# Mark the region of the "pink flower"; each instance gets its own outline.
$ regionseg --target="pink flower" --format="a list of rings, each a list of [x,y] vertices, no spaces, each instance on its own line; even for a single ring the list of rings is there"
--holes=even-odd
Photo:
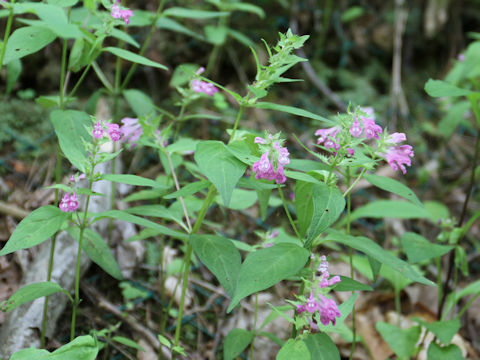
[[[289,159],[289,153],[287,148],[286,147],[282,147],[278,149],[278,162],[281,166],[289,164],[290,160]]]
[[[267,139],[256,137],[254,142],[263,145],[259,148],[264,151],[259,161],[255,162],[252,167],[252,169],[255,173],[255,177],[258,179],[275,180],[276,184],[281,184],[286,181],[286,177],[284,173],[284,166],[290,163],[288,148],[280,146],[282,141],[277,141],[278,135],[274,138],[270,133]]]
[[[347,148],[347,151],[349,156],[353,156],[355,152],[354,149],[350,148]]]
[[[276,229],[272,231],[267,237],[267,238],[271,239],[276,238],[279,234],[278,229],[277,231]]]
[[[130,20],[129,18],[133,16],[133,12],[129,9],[121,9],[117,1],[117,3],[112,6],[111,11],[111,16],[116,19],[123,18],[124,22],[128,25]]]
[[[62,199],[59,205],[59,208],[64,212],[74,212],[78,207],[79,206],[77,198],[75,193],[71,194],[66,193]]]
[[[391,134],[386,138],[386,142],[396,144],[406,140],[406,136],[404,133],[400,133],[396,132],[396,133]]]
[[[339,127],[335,126],[330,128],[324,129],[318,129],[315,133],[316,136],[319,136],[319,139],[317,140],[317,144],[321,144],[323,143],[326,149],[328,149],[332,148],[336,150],[340,148],[339,140],[335,137],[341,129]]]
[[[213,84],[197,79],[193,79],[195,80],[192,80],[191,85],[193,91],[199,93],[203,93],[209,96],[212,96],[219,91],[218,90]]]
[[[76,182],[86,178],[86,175],[82,173],[83,174],[78,175],[78,176],[76,180],[75,175],[72,175],[69,180],[69,182],[75,183]]]
[[[101,139],[103,136],[103,127],[100,122],[97,122],[94,126],[94,128],[92,132],[93,137],[97,139]]]
[[[382,128],[378,125],[377,125],[373,119],[367,118],[362,118],[363,122],[366,139],[370,139],[374,138],[376,139],[380,139],[379,135],[383,132]]]
[[[112,141],[116,142],[119,141],[122,135],[122,133],[118,124],[113,124],[111,123],[107,125],[108,127],[108,132],[110,137]]]
[[[400,168],[403,174],[406,174],[406,169],[404,165],[411,166],[411,160],[414,156],[413,148],[409,145],[404,145],[400,146],[395,146],[388,149],[384,155],[388,163],[392,168],[392,169],[396,171]]]
[[[143,133],[143,129],[141,125],[136,118],[125,118],[120,121],[124,124],[120,129],[123,135],[124,139],[127,143],[131,144],[131,148],[137,145],[138,141]]]
[[[355,119],[353,123],[349,130],[350,134],[354,137],[358,138],[361,136],[362,132],[362,128],[360,124],[356,118]]]
[[[460,53],[457,57],[458,61],[462,62],[465,61],[465,55],[462,53]]]
[[[255,137],[254,143],[259,144],[266,144],[266,140],[260,137]]]
[[[313,292],[311,292],[309,297],[305,306],[306,311],[312,314],[313,313],[317,310],[317,302],[316,302],[314,297]]]
[[[320,319],[323,325],[328,325],[331,321],[334,326],[336,323],[336,317],[340,317],[341,314],[334,300],[330,299],[320,295],[320,301],[316,303],[320,315]]]

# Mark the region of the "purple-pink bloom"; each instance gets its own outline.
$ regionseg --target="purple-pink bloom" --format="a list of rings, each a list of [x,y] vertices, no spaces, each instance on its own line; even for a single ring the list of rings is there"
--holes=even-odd
[[[266,140],[260,137],[255,137],[254,143],[259,144],[266,144]]]
[[[395,146],[388,149],[384,155],[388,163],[392,168],[392,169],[396,171],[400,168],[403,174],[406,174],[406,169],[404,165],[411,166],[411,160],[414,156],[414,152],[412,146],[408,145],[403,145],[401,146]]]
[[[407,139],[405,133],[400,133],[396,132],[396,133],[391,134],[386,138],[386,142],[396,144],[406,140]]]
[[[270,239],[276,238],[279,234],[278,229],[277,231],[276,229],[272,231],[267,237]]]
[[[83,172],[82,174],[78,175],[77,180],[75,179],[75,175],[71,175],[70,179],[68,180],[73,183],[74,183],[81,180],[86,178],[86,176]]]
[[[97,139],[101,139],[103,136],[103,128],[102,124],[98,121],[94,126],[92,133],[93,137]]]
[[[319,136],[319,139],[317,140],[317,144],[323,144],[327,150],[328,149],[333,148],[333,149],[338,150],[340,147],[339,141],[336,137],[336,136],[341,129],[339,129],[341,128],[336,126],[331,128],[323,129],[318,129],[315,133],[316,136]]]
[[[462,62],[465,61],[465,55],[462,53],[460,53],[457,57],[458,61]]]
[[[191,85],[193,91],[199,93],[203,93],[209,96],[212,96],[219,91],[218,90],[213,84],[197,79],[193,79],[195,80],[192,80]]]
[[[122,133],[118,124],[110,123],[106,126],[108,126],[108,132],[110,137],[112,141],[116,142],[119,141],[122,135]]]
[[[120,121],[124,124],[120,129],[123,135],[124,139],[127,143],[131,144],[131,148],[137,145],[137,143],[143,133],[143,129],[141,125],[136,118],[125,118]]]
[[[316,311],[318,306],[313,294],[313,292],[311,292],[309,297],[305,306],[306,311],[312,314],[313,313]]]
[[[78,207],[79,206],[78,201],[76,194],[77,193],[70,194],[66,193],[62,199],[59,205],[59,208],[64,212],[74,212]]]
[[[320,315],[320,319],[323,325],[328,325],[331,321],[334,326],[336,323],[336,318],[341,316],[340,312],[335,301],[331,299],[327,298],[322,295],[319,296],[320,301],[317,302],[317,307]]]
[[[352,125],[349,130],[350,134],[354,137],[359,138],[362,134],[362,128],[360,124],[356,118],[355,117],[354,123],[353,121]]]
[[[367,139],[373,139],[371,138],[380,139],[379,135],[383,132],[382,128],[378,125],[377,125],[373,119],[367,118],[362,118],[363,122],[365,135]]]
[[[111,11],[111,16],[116,19],[123,18],[123,19],[127,25],[129,24],[130,20],[129,18],[133,16],[133,12],[129,9],[121,9],[117,1],[117,3],[112,6]]]
[[[355,152],[354,149],[350,148],[347,148],[347,151],[349,156],[353,156]]]

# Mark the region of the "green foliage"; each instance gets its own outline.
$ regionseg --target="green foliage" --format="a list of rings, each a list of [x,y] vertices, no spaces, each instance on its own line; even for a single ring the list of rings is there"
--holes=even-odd
[[[414,326],[407,329],[401,329],[396,326],[387,323],[381,322],[376,323],[376,329],[382,336],[389,345],[390,347],[400,359],[409,359],[415,352],[415,345],[419,338],[421,330],[419,326]]]
[[[65,292],[69,297],[69,294],[61,287],[57,283],[51,282],[41,282],[27,285],[23,287],[18,290],[7,300],[0,303],[0,308],[2,311],[9,312],[13,310],[19,306],[26,303],[42,297],[51,295],[58,292]]]
[[[10,37],[7,43],[3,64],[7,64],[14,60],[19,59],[36,52],[43,48],[47,45],[54,41],[57,36],[50,29],[37,26],[29,26],[20,28],[14,31]]]
[[[241,329],[232,329],[225,338],[224,343],[224,360],[233,360],[240,356],[245,349],[251,342],[254,336],[252,332]]]

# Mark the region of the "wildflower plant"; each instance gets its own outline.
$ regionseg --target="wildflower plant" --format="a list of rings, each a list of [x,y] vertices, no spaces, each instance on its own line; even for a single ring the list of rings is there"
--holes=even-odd
[[[213,274],[228,296],[227,314],[235,310],[243,300],[283,281],[292,280],[294,292],[279,306],[272,306],[272,314],[261,327],[257,326],[258,306],[255,310],[253,325],[248,329],[235,329],[227,335],[223,346],[225,358],[233,359],[250,346],[250,358],[254,358],[255,338],[261,336],[276,337],[263,331],[263,327],[278,314],[292,324],[291,337],[281,342],[278,358],[320,359],[325,358],[340,359],[340,354],[327,333],[348,325],[353,354],[357,340],[355,313],[355,303],[359,290],[372,291],[371,286],[354,279],[354,250],[366,257],[376,277],[382,266],[412,282],[434,285],[414,262],[393,254],[354,230],[351,224],[358,218],[378,215],[425,218],[429,215],[413,191],[401,182],[375,173],[384,160],[395,172],[405,174],[412,166],[415,151],[404,133],[386,131],[372,108],[351,105],[346,113],[327,117],[293,106],[264,101],[273,85],[298,80],[285,77],[287,71],[305,59],[294,54],[310,37],[296,35],[290,30],[280,34],[276,46],[266,45],[267,60],[263,65],[256,51],[251,47],[257,70],[254,80],[239,93],[216,82],[210,71],[226,34],[235,34],[221,18],[236,10],[264,15],[256,5],[237,2],[207,1],[222,12],[173,7],[165,9],[161,0],[155,12],[130,10],[134,3],[102,1],[102,7],[94,1],[83,1],[83,9],[73,0],[43,3],[2,3],[8,11],[6,41],[0,52],[0,65],[13,63],[60,38],[62,51],[59,93],[55,96],[40,96],[37,101],[53,109],[50,118],[59,142],[57,174],[61,174],[62,153],[73,168],[68,186],[56,175],[56,203],[36,209],[20,223],[0,252],[1,256],[37,245],[52,237],[48,281],[24,286],[0,307],[8,312],[29,301],[63,291],[71,301],[73,308],[70,343],[65,345],[70,359],[85,353],[85,359],[95,359],[110,338],[115,329],[79,336],[77,322],[79,304],[80,258],[82,250],[114,279],[122,280],[120,268],[109,248],[111,243],[90,227],[102,218],[128,221],[144,228],[136,240],[160,236],[163,242],[179,244],[184,253],[177,286],[181,298],[175,312],[173,301],[161,311],[159,340],[175,358],[188,352],[180,343],[192,262],[201,263]],[[218,19],[218,24],[205,26],[206,38],[213,47],[211,59],[204,70],[200,65],[184,64],[174,70],[170,86],[176,90],[165,110],[141,90],[127,88],[139,64],[162,72],[169,67],[145,57],[145,53],[153,33],[157,28],[166,26],[190,34],[180,19]],[[216,224],[206,219],[219,207],[222,214],[247,208],[258,202],[263,222],[269,222],[267,209],[282,205],[289,229],[264,235],[260,244],[247,244],[226,224]],[[250,108],[281,112],[313,121],[309,147],[284,132],[271,132],[243,127],[242,120]],[[64,229],[78,242],[74,296],[51,279],[57,233]],[[74,96],[88,74],[94,74],[105,88],[101,91],[113,101],[112,118],[103,122],[84,110],[73,110]],[[155,179],[116,172],[114,159],[123,152],[141,150],[156,152],[162,171]],[[101,180],[148,188],[133,194],[128,200],[148,200],[147,204],[120,211],[114,208],[117,198],[113,190],[111,199],[93,190],[93,184]],[[356,184],[362,179],[407,201],[382,200],[353,209],[352,197]],[[233,113],[237,115],[215,128],[223,134],[217,139],[196,139],[184,136],[183,124],[201,119],[223,120]],[[327,241],[348,254],[350,278],[331,274],[325,252]],[[10,34],[14,14],[32,13],[39,18],[34,24],[21,27]],[[143,46],[124,30],[126,26],[150,26]],[[95,196],[108,201],[111,209],[100,213],[89,211],[90,199]],[[226,96],[234,103],[216,117],[207,109]],[[107,54],[116,60],[114,74],[105,74],[97,60]],[[98,165],[112,160],[112,174],[97,173]],[[346,301],[337,303],[335,291],[352,292]],[[44,348],[48,300],[43,314],[42,343]],[[79,72],[76,83],[68,85],[66,73]],[[454,230],[445,227],[443,236],[450,239]],[[46,351],[26,349],[40,358]],[[49,21],[48,13],[58,14],[58,22]],[[125,73],[121,70],[124,62],[132,63]],[[176,330],[169,335],[167,326],[170,322]],[[294,190],[294,197],[286,197],[283,192]],[[444,246],[442,256],[454,247]],[[114,152],[103,151],[109,143]],[[119,41],[118,47],[103,44]],[[84,20],[85,10],[93,21]],[[314,162],[304,162],[306,157],[315,158]],[[249,43],[237,34],[234,38]],[[470,61],[467,50],[465,64]],[[460,224],[457,231],[466,231]]]

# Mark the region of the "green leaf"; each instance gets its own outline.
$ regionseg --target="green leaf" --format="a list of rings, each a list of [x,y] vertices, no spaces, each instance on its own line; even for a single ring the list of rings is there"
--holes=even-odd
[[[242,353],[251,342],[253,338],[253,333],[242,329],[232,329],[225,338],[224,343],[224,360],[233,360],[242,354]]]
[[[221,12],[209,11],[190,9],[178,7],[171,7],[164,11],[162,15],[181,18],[194,19],[194,20],[207,19],[221,17],[230,15],[230,12]]]
[[[146,94],[139,90],[135,89],[130,89],[125,91],[124,89],[123,94],[128,103],[132,109],[138,117],[145,116],[155,112],[155,106],[150,98]]]
[[[202,180],[200,181],[194,182],[189,184],[185,186],[179,190],[164,196],[163,198],[166,199],[175,199],[181,196],[183,197],[187,196],[192,195],[206,188],[210,185],[210,182],[206,180]]]
[[[198,144],[194,157],[196,162],[201,170],[205,175],[216,187],[223,199],[223,203],[227,206],[229,205],[233,190],[239,180],[245,172],[246,166],[230,153],[224,143],[217,141],[205,141]]]
[[[42,297],[51,295],[55,293],[65,291],[61,286],[56,283],[46,281],[48,282],[42,282],[30,284],[23,287],[18,290],[7,300],[1,303],[0,304],[0,308],[2,311],[9,312],[21,305],[34,300]]]
[[[427,260],[434,258],[440,257],[452,250],[455,247],[451,246],[443,245],[432,243],[420,235],[412,232],[408,232],[403,234],[401,239],[402,247],[404,251],[407,255],[409,262],[414,263],[420,263]]]
[[[116,279],[118,280],[122,280],[123,276],[119,266],[112,253],[108,245],[98,233],[86,227],[83,234],[82,248],[91,260],[99,266],[106,272]],[[72,227],[68,229],[69,235],[78,242],[80,239],[80,229],[77,227]]]
[[[237,188],[233,190],[228,208],[234,210],[243,210],[252,207],[256,203],[257,199],[257,192],[253,191],[246,190]],[[223,202],[221,197],[217,196],[216,201],[219,205],[225,206]]]
[[[273,110],[283,112],[302,117],[304,117],[316,120],[323,122],[331,125],[332,121],[326,118],[303,109],[290,106],[283,105],[267,102],[257,102],[254,107],[262,109]]]
[[[82,172],[85,172],[86,157],[87,153],[84,146],[84,142],[91,142],[93,136],[85,129],[92,126],[91,120],[88,114],[84,112],[72,110],[53,110],[50,115],[50,119],[53,125],[59,141],[60,147],[65,156],[70,162],[73,165]]]
[[[111,53],[125,60],[143,65],[158,68],[164,70],[168,70],[167,67],[159,63],[153,61],[140,55],[124,49],[113,47],[107,47],[102,50]]]
[[[480,280],[477,280],[464,288],[460,290],[458,290],[452,293],[448,296],[444,312],[445,314],[449,312],[450,310],[462,297],[470,295],[476,295],[480,294]]]
[[[296,212],[299,231],[301,237],[304,237],[311,223],[313,215],[313,204],[312,193],[313,183],[297,180],[295,187],[295,198]]]
[[[356,291],[373,291],[373,288],[370,286],[359,282],[351,278],[343,276],[340,276],[341,280],[341,282],[337,283],[334,287],[333,289],[337,291],[343,292]]]
[[[463,360],[464,358],[461,349],[457,345],[453,344],[444,347],[440,347],[439,345],[432,341],[429,346],[427,353],[427,360]]]
[[[419,338],[421,330],[419,326],[414,326],[407,329],[401,329],[396,326],[383,322],[379,322],[375,325],[377,330],[388,344],[397,356],[401,359],[409,359],[413,354],[415,350],[415,345]]]
[[[208,41],[215,45],[220,45],[224,44],[226,39],[227,33],[227,28],[224,26],[218,26],[208,25],[204,27],[204,29],[205,35]]]
[[[167,208],[159,204],[153,204],[151,205],[147,205],[132,207],[125,210],[129,213],[146,217],[157,217],[175,221],[187,231],[188,231],[187,226],[183,223],[182,215],[178,215],[178,213]]]
[[[22,68],[22,64],[20,60],[18,59],[14,59],[16,60],[10,61],[7,65],[7,73],[6,90],[6,94],[10,94],[13,88],[21,74]]]
[[[304,341],[300,340],[289,339],[280,350],[277,355],[275,360],[290,360],[297,359],[308,360],[312,360],[309,349],[308,349],[307,345]]]
[[[99,349],[97,342],[92,336],[87,335],[85,336],[79,336],[69,343],[61,347],[53,352],[47,359],[50,360],[64,360],[68,359],[83,360],[96,360]]]
[[[390,267],[386,266],[382,266],[380,270],[379,274],[390,282],[393,286],[395,290],[395,291],[399,292],[407,286],[411,284],[412,280],[407,278],[397,271],[394,270]]]
[[[310,353],[311,359],[318,360],[340,360],[340,356],[338,348],[326,333],[311,333],[306,335],[303,339],[303,341],[307,346]]]
[[[47,4],[48,3],[52,5],[63,7],[71,7],[77,4],[78,2],[78,0],[47,0]]]
[[[410,202],[391,200],[377,200],[361,207],[352,212],[351,217],[351,221],[361,218],[398,218],[405,219],[426,218],[430,218],[430,215],[426,209]]]
[[[425,92],[432,97],[450,97],[465,96],[473,93],[472,91],[465,89],[460,88],[447,82],[441,80],[437,80],[429,79],[425,86]]]
[[[215,276],[228,294],[232,297],[237,283],[237,277],[239,273],[241,265],[241,255],[231,240],[220,236],[210,235],[192,235],[190,239],[193,249],[201,261]]]
[[[330,187],[323,183],[318,184],[314,184],[312,188],[313,214],[311,224],[308,231],[307,241],[306,245],[309,244],[336,221],[343,211],[345,207],[345,199],[336,187]]]
[[[206,39],[198,33],[193,31],[177,22],[172,19],[166,17],[162,17],[157,21],[156,26],[158,28],[176,32],[187,35],[200,40],[205,41]]]
[[[459,124],[460,124],[464,121],[467,113],[470,108],[470,101],[460,101],[454,104],[453,104],[447,109],[445,114],[442,118],[438,125],[438,130],[439,134],[447,138],[451,136]]]
[[[16,30],[10,35],[6,47],[3,64],[7,64],[13,60],[22,58],[38,51],[55,40],[56,36],[52,31],[46,28],[35,26],[26,26],[28,27],[23,27]]]
[[[398,181],[394,179],[382,176],[368,174],[363,177],[373,185],[383,190],[393,193],[402,197],[418,205],[423,207],[423,205],[418,198],[414,192],[410,188]]]
[[[400,272],[402,275],[411,280],[427,285],[436,286],[433,282],[427,279],[420,274],[410,265],[404,261],[396,257],[389,252],[385,250],[376,243],[366,237],[356,236],[358,237],[351,236],[335,231],[330,231],[327,237],[328,240],[344,244],[362,252],[385,265],[390,267],[395,270]]]
[[[238,11],[247,12],[255,14],[261,18],[265,18],[265,13],[261,7],[249,3],[239,2],[227,2],[223,4],[224,9],[228,11]]]
[[[134,341],[125,337],[119,336],[115,336],[111,339],[114,341],[122,344],[127,346],[138,350],[144,352],[146,351],[143,347],[139,345]]]
[[[62,224],[70,214],[63,212],[57,207],[50,205],[48,206],[44,206],[31,212],[28,216],[21,221],[14,231],[6,244],[0,252],[0,256],[2,256],[16,251],[22,249],[26,249],[39,244],[46,240],[61,228]]]
[[[173,230],[149,220],[133,215],[123,211],[117,210],[111,210],[107,211],[93,214],[96,221],[106,217],[119,220],[133,223],[150,229],[157,230],[161,234],[167,235],[176,238],[184,240],[188,238],[186,234]]]
[[[31,348],[27,348],[29,349],[23,349],[16,352],[10,357],[10,360],[40,360],[47,359],[50,354],[47,350]]]
[[[309,252],[305,249],[293,244],[287,243],[281,243],[268,248],[261,249],[249,254],[241,266],[238,276],[237,284],[233,298],[227,310],[228,314],[242,299],[251,294],[268,288],[281,281],[298,273],[308,260]]]
[[[436,223],[440,220],[449,218],[450,217],[450,213],[448,207],[444,204],[440,202],[436,201],[425,201],[424,206],[427,211],[432,222]]]
[[[448,345],[451,341],[454,335],[457,333],[461,326],[460,320],[461,319],[457,318],[450,320],[431,322],[427,322],[417,317],[414,317],[413,320],[417,322],[423,326],[431,332],[444,344]]]
[[[255,45],[255,43],[242,33],[233,29],[229,28],[227,28],[227,31],[228,35],[242,44],[247,47],[253,48]]]
[[[166,186],[154,180],[135,175],[127,174],[104,174],[101,179],[105,180],[137,186],[144,186],[151,187],[155,189],[166,189]]]

